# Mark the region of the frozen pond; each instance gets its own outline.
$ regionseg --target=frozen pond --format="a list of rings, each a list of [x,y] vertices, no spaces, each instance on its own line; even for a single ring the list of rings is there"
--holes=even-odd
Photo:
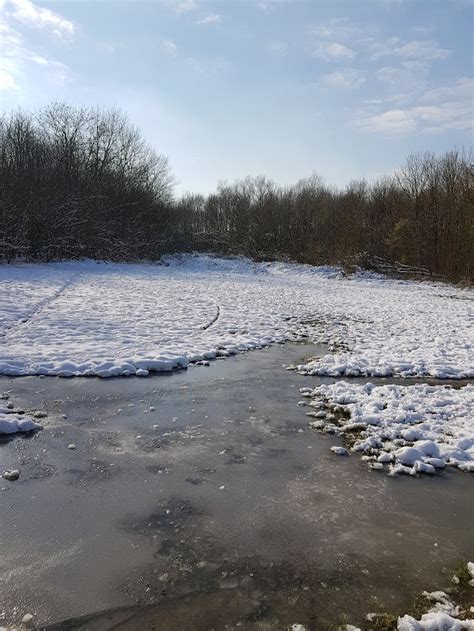
[[[0,570],[4,623],[18,623],[26,612],[34,613],[36,625],[60,629],[160,629],[205,630],[240,624],[239,629],[283,628],[297,622],[322,631],[339,622],[360,623],[365,612],[408,607],[419,590],[440,588],[456,561],[473,557],[472,524],[474,520],[471,476],[448,468],[434,477],[394,478],[367,469],[358,456],[339,458],[329,451],[340,439],[324,436],[309,428],[305,408],[298,407],[300,387],[334,382],[330,377],[304,376],[281,369],[284,364],[297,364],[309,355],[322,354],[320,348],[310,345],[286,344],[175,373],[140,379],[70,379],[29,377],[0,379],[0,392],[10,391],[12,401],[27,411],[39,409],[48,411],[41,433],[2,437],[0,456],[2,468],[20,468],[19,481],[2,483],[0,497]]]

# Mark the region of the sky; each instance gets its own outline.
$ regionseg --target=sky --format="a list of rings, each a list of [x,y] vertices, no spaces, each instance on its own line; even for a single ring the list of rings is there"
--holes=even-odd
[[[250,175],[265,175],[283,185],[317,173],[330,183],[342,186],[357,178],[374,179],[399,167],[410,153],[427,150],[441,153],[456,146],[470,148],[473,141],[473,51],[474,3],[470,0],[174,0],[136,1],[68,0],[35,3],[30,0],[0,0],[0,106],[3,111],[19,108],[34,110],[55,100],[81,106],[117,107],[126,112],[151,145],[168,156],[179,194],[186,191],[209,193],[222,180],[230,181]]]

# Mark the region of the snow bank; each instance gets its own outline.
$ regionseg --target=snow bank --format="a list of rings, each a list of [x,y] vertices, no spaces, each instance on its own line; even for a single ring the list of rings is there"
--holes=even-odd
[[[209,255],[165,257],[162,264],[98,264],[93,261],[0,266],[0,374],[15,375],[35,374],[69,376],[147,375],[151,371],[167,371],[185,366],[190,362],[208,360],[311,335],[314,341],[328,343],[330,354],[299,369],[303,372],[332,375],[384,375],[427,376],[461,378],[474,376],[472,357],[472,329],[468,329],[473,293],[466,289],[457,289],[434,284],[390,280],[365,273],[348,280],[335,268],[279,263],[255,263],[242,257],[224,259]]]
[[[350,439],[352,451],[364,454],[370,464],[388,465],[391,474],[406,473],[413,475],[417,473],[433,473],[449,464],[465,471],[474,471],[474,386],[470,385],[460,388],[419,384],[408,386],[363,384],[344,381],[339,381],[333,384],[302,389],[303,396],[310,400],[309,405],[313,410],[307,414],[318,419],[309,423],[318,430],[335,432]]]

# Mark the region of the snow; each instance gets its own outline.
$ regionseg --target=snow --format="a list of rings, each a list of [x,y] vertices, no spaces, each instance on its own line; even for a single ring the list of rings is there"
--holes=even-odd
[[[474,631],[474,620],[461,620],[457,617],[460,615],[460,607],[454,604],[446,593],[442,591],[430,592],[424,591],[423,595],[427,600],[434,603],[432,607],[418,620],[409,615],[405,615],[399,618],[397,626],[398,631],[461,631],[463,630]]]
[[[28,432],[42,428],[42,426],[34,421],[32,419],[16,413],[11,409],[0,405],[0,434],[11,434],[19,432]]]
[[[459,388],[418,384],[408,386],[391,384],[376,386],[371,383],[363,384],[341,380],[331,384],[323,384],[313,389],[303,388],[303,394],[311,407],[315,408],[324,417],[310,423],[311,426],[324,431],[329,429],[342,435],[357,436],[351,448],[353,452],[363,453],[377,463],[389,465],[389,470],[392,475],[403,473],[414,475],[418,473],[433,473],[449,464],[465,471],[474,471],[474,386],[469,384]],[[329,411],[323,412],[320,406],[326,406]]]
[[[345,456],[349,455],[349,452],[344,447],[338,446],[333,446],[330,448],[332,452],[336,454],[336,455]]]
[[[398,620],[397,631],[460,631],[465,630],[470,631],[474,631],[474,621],[470,620],[461,620],[454,618],[448,614],[444,613],[427,613],[422,615],[419,621],[408,615],[404,616]]]
[[[284,263],[255,263],[245,258],[223,259],[208,255],[167,257],[162,264],[100,264],[91,261],[0,266],[0,374],[11,375],[109,376],[133,374],[144,377],[152,371],[169,371],[197,361],[206,362],[212,359],[311,335],[314,341],[328,343],[330,353],[299,368],[306,373],[331,375],[385,375],[449,377],[458,379],[474,376],[470,320],[473,291],[439,284],[395,281],[368,273],[346,279],[337,268],[317,267]]]
[[[474,562],[468,562],[467,564],[467,568],[470,574],[471,578],[471,579],[469,582],[470,586],[474,587]],[[474,612],[474,607],[473,610]]]

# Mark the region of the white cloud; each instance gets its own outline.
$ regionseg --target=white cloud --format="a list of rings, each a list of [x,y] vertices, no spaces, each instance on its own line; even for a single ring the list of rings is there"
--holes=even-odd
[[[330,87],[346,89],[355,89],[361,87],[366,81],[364,74],[357,70],[349,68],[327,74],[322,76],[322,80],[324,84]]]
[[[324,60],[333,62],[338,61],[350,61],[355,58],[356,53],[351,49],[342,44],[335,42],[321,42],[314,51],[314,55]]]
[[[69,39],[73,37],[75,33],[75,27],[73,23],[55,12],[43,7],[38,6],[29,0],[8,0],[7,5],[9,15],[24,24],[37,28],[44,28],[50,30],[55,35],[62,39]]]
[[[177,47],[175,43],[171,40],[169,39],[162,39],[159,44],[159,48],[162,53],[167,56],[172,57],[176,56],[177,52]]]
[[[375,115],[363,119],[359,122],[359,126],[365,130],[377,133],[391,134],[407,133],[416,130],[416,123],[412,116],[406,111],[398,109],[399,110],[391,110]]]
[[[197,24],[214,24],[221,23],[222,21],[222,16],[219,14],[210,14],[205,17],[197,21]]]

